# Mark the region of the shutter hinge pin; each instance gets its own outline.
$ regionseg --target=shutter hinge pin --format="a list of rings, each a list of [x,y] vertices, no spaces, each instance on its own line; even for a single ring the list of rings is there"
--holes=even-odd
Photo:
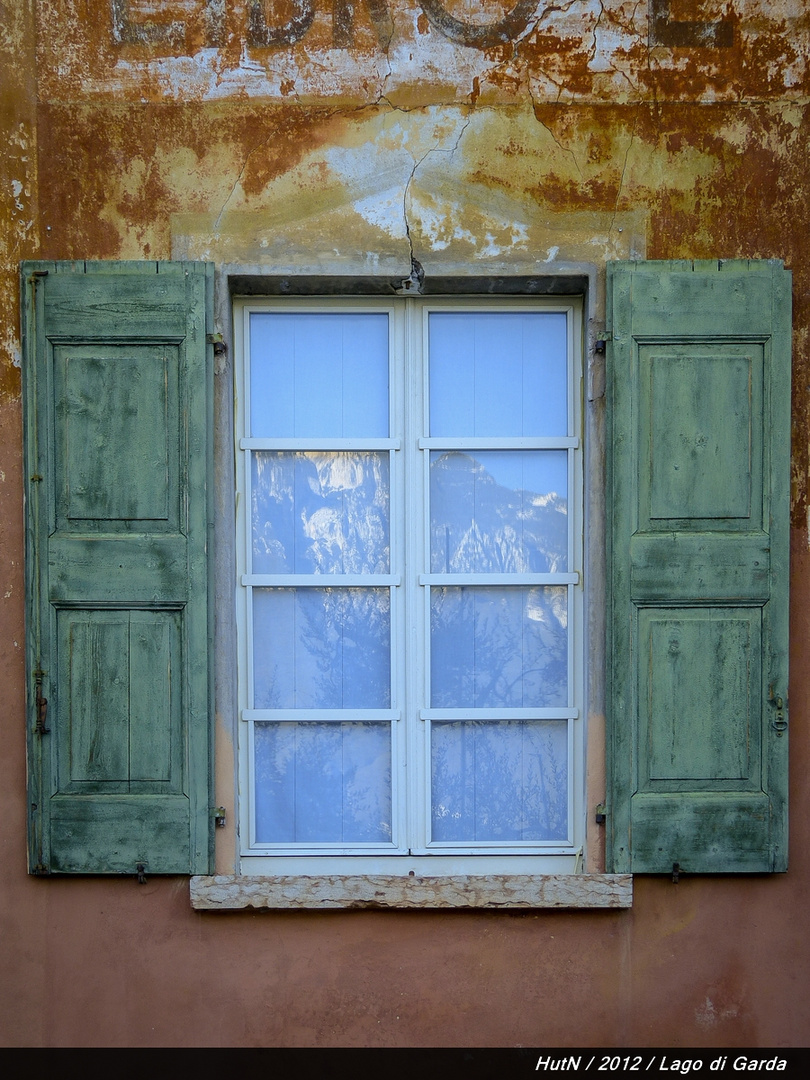
[[[596,806],[595,811],[595,820],[597,824],[604,824],[606,820],[606,808],[604,804],[601,803]]]
[[[227,346],[221,333],[206,334],[206,343],[213,346],[213,348],[215,355],[220,355],[227,352]]]
[[[606,330],[601,333],[599,338],[595,340],[594,345],[595,354],[604,355],[606,351],[606,344],[614,339],[611,331]]]
[[[680,875],[682,871],[679,862],[674,862],[672,868],[672,882],[677,884],[679,881]]]
[[[145,872],[146,868],[144,863],[138,863],[136,867],[136,871],[138,884],[146,884],[147,882],[146,874]]]
[[[226,825],[226,812],[224,807],[219,806],[211,808],[211,813],[214,819],[214,823],[217,828],[224,828]]]

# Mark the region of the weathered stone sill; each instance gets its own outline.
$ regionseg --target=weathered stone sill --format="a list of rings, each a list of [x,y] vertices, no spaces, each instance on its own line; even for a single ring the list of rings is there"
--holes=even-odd
[[[191,877],[190,886],[191,903],[196,910],[223,911],[242,909],[264,910],[287,909],[521,909],[628,908],[632,906],[632,874],[560,874],[556,875],[374,876],[250,876],[224,875]]]

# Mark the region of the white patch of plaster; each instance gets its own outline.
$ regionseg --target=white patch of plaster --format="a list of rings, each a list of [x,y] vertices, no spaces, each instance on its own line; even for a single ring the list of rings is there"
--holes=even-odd
[[[382,230],[392,237],[402,239],[406,238],[406,231],[401,209],[402,205],[402,194],[401,189],[389,189],[388,191],[353,202],[353,209],[368,223]]]
[[[478,253],[483,257],[497,256],[518,248],[525,248],[528,243],[528,229],[521,223],[514,223],[511,230],[510,239],[504,244],[497,243],[494,236],[490,233],[485,234],[486,244],[480,248]]]
[[[14,335],[8,329],[0,341],[0,348],[4,349],[11,359],[12,365],[17,368],[21,368],[21,351],[19,343]]]
[[[543,261],[547,263],[553,262],[556,258],[559,252],[559,246],[554,246],[548,249],[546,259]]]
[[[726,1007],[718,1008],[712,1000],[707,996],[702,1004],[695,1011],[695,1016],[697,1023],[703,1027],[711,1027],[721,1022],[734,1019],[739,1015],[739,1007],[733,1004]]]

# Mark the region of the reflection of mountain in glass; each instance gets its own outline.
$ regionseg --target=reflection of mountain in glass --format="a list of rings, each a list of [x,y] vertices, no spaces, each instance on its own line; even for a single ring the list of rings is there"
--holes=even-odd
[[[565,451],[520,451],[436,452],[431,459],[431,570],[435,573],[538,573],[564,571],[567,567],[567,460]],[[561,706],[567,704],[567,589],[549,586],[464,586],[431,589],[431,706],[436,707],[505,708]]]
[[[258,452],[253,455],[252,484],[252,544],[254,573],[388,573],[389,564],[389,461],[386,453],[356,452]]]
[[[430,485],[431,572],[438,573],[535,573],[565,571],[567,564],[568,523],[567,516],[567,461],[565,451],[523,451],[507,450],[470,453],[446,452],[431,454]]]

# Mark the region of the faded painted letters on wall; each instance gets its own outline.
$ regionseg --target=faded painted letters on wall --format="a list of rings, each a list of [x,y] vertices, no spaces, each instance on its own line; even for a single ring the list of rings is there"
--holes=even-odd
[[[372,101],[399,95],[396,104],[419,105],[471,99],[471,104],[518,99],[528,84],[534,102],[630,101],[654,92],[694,100],[739,100],[741,73],[757,72],[767,98],[781,91],[797,95],[806,76],[807,57],[793,29],[804,6],[793,0],[776,5],[759,0],[572,0],[564,4],[543,0],[253,0],[107,0],[91,27],[68,0],[50,0],[55,41],[40,70],[40,90],[46,98],[61,97],[70,84],[97,97],[187,101],[218,100],[236,97],[306,100],[334,99]],[[763,34],[774,53],[761,54]]]
[[[351,48],[354,44],[355,8],[364,6],[382,47],[387,48],[395,28],[387,0],[363,0],[362,5],[351,0],[293,0],[285,6],[258,0],[248,0],[242,14],[242,30],[246,44],[252,48],[282,48],[292,46],[307,35],[319,10],[331,8],[333,48]],[[460,45],[483,49],[518,40],[531,24],[560,9],[546,0],[518,0],[509,10],[482,12],[482,19],[461,18],[440,0],[418,0],[419,6],[433,27],[443,36]],[[159,21],[152,20],[146,12],[155,5],[131,0],[110,0],[112,40],[119,45],[136,44],[172,48],[182,47],[187,31],[184,13],[192,5],[182,1],[162,5],[163,18]],[[678,21],[671,17],[670,0],[649,0],[649,38],[652,45],[675,45],[691,47],[720,47],[732,45],[733,27],[730,21]],[[202,0],[204,33],[205,46],[220,48],[226,39],[226,0]]]

